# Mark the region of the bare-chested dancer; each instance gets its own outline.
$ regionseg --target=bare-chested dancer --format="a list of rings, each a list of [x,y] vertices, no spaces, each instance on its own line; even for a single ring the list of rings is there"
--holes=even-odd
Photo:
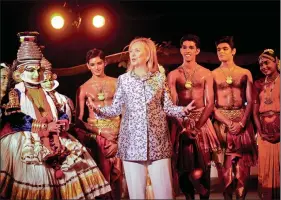
[[[95,159],[100,169],[107,180],[110,184],[112,189],[111,196],[112,199],[120,199],[122,190],[122,163],[119,158],[115,157],[117,150],[117,138],[120,122],[120,118],[118,117],[110,119],[99,119],[92,110],[87,108],[86,103],[87,97],[90,96],[95,104],[101,107],[111,105],[116,87],[116,79],[105,75],[104,70],[106,63],[104,53],[98,49],[93,49],[87,52],[86,60],[88,68],[91,72],[93,76],[78,89],[76,97],[76,127],[77,125],[76,132],[80,140],[88,147],[92,150],[92,155]],[[89,115],[87,122],[83,122],[85,106],[89,111]],[[94,144],[96,144],[96,149],[93,149]],[[90,132],[90,134],[86,134],[86,132]]]
[[[236,50],[234,46],[233,37],[229,36],[226,36],[219,39],[216,43],[218,57],[221,62],[221,65],[213,71],[214,82],[215,110],[214,108],[215,118],[214,127],[221,142],[221,146],[225,148],[223,169],[218,171],[224,182],[224,199],[232,199],[232,193],[235,191],[237,199],[245,199],[247,191],[246,184],[250,174],[250,167],[256,164],[257,158],[257,150],[252,123],[249,119],[251,115],[252,105],[252,93],[253,79],[250,71],[236,65],[233,60]]]
[[[211,71],[199,65],[196,61],[196,57],[200,52],[200,41],[198,36],[194,35],[185,35],[180,42],[181,47],[180,51],[183,58],[183,64],[173,71],[168,76],[169,86],[170,86],[173,102],[181,106],[186,106],[193,100],[195,100],[196,110],[191,111],[189,118],[177,127],[173,126],[172,131],[172,140],[175,144],[175,151],[179,153],[176,156],[179,179],[179,184],[182,191],[185,195],[186,199],[194,199],[194,187],[200,195],[200,199],[208,199],[210,190],[210,172],[211,152],[220,150],[219,141],[209,118],[210,115],[213,111],[214,106],[213,83],[213,79]],[[182,128],[184,125],[184,130],[182,133]]]

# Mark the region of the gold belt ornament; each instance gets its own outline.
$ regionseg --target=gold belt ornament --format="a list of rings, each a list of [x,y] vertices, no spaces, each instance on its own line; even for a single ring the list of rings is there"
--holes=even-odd
[[[202,112],[203,109],[199,110],[192,111],[186,116],[190,119],[195,119],[193,120],[198,121],[201,116]]]
[[[117,118],[105,119],[96,119],[88,118],[87,121],[89,125],[96,127],[99,129],[107,128],[111,128],[115,130],[119,130],[120,122],[120,117],[115,117]]]
[[[219,109],[219,113],[220,112],[226,117],[232,121],[238,121],[236,120],[240,121],[242,117],[243,111],[243,109],[237,110],[229,110]]]

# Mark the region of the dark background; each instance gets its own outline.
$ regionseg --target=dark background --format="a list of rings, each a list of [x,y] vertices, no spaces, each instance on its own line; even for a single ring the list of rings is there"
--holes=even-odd
[[[201,38],[201,51],[216,52],[214,42],[217,37],[223,35],[234,35],[238,54],[262,52],[266,48],[272,48],[279,52],[280,42],[280,1],[165,1],[119,1],[71,0],[67,1],[57,0],[41,0],[39,1],[1,1],[1,62],[11,63],[15,59],[19,45],[19,41],[16,34],[22,31],[36,31],[40,32],[39,44],[45,46],[44,55],[52,63],[54,68],[69,67],[85,63],[85,55],[88,50],[94,48],[102,48],[107,55],[120,52],[136,36],[151,37],[155,42],[171,41],[172,45],[179,47],[179,40],[185,33],[195,33]],[[79,12],[83,22],[78,29],[70,25],[59,31],[52,29],[49,23],[50,12],[63,9],[68,14],[70,21],[72,9],[72,15]],[[92,75],[89,73],[70,77],[59,77],[60,86],[57,90],[75,100],[75,93],[78,87]],[[107,20],[106,25],[103,29],[95,29],[89,20],[91,15],[98,12],[104,14]],[[108,75],[116,77],[125,72],[125,68],[119,68],[115,64],[107,66],[106,71]],[[258,64],[253,65],[244,66],[252,71],[254,78],[259,78]],[[199,63],[211,69],[218,66],[207,63]],[[177,66],[164,66],[171,70]],[[67,5],[63,8],[64,2]]]

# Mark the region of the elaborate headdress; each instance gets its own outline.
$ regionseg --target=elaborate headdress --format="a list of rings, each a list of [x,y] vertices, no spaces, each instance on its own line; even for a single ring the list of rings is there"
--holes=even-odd
[[[262,55],[260,55],[258,60],[260,61],[264,58],[266,58],[272,61],[277,63],[277,68],[280,72],[280,61],[277,56],[273,49],[266,49],[260,54]]]
[[[19,37],[21,44],[18,50],[17,55],[17,59],[16,68],[13,74],[13,78],[18,82],[20,82],[21,81],[20,76],[23,72],[27,64],[40,64],[40,62],[42,58],[42,54],[40,49],[36,43],[37,39],[37,36],[40,34],[37,32],[21,32],[16,35]]]

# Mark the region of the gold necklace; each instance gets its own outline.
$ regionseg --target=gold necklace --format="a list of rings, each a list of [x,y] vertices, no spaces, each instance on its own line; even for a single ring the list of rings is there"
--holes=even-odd
[[[187,73],[184,67],[182,65],[181,67],[183,70],[186,82],[185,83],[185,88],[189,90],[190,89],[193,87],[193,83],[192,80],[193,82],[193,77],[198,68],[198,64],[193,71],[192,75],[189,75],[187,78]]]
[[[272,96],[272,92],[274,88],[275,84],[276,81],[279,76],[278,74],[277,76],[274,80],[272,84],[270,90],[269,95],[270,96],[266,95],[267,84],[271,82],[268,82],[267,80],[268,76],[266,76],[264,84],[264,90],[265,98],[264,103],[268,105],[273,103]]]
[[[105,100],[104,87],[106,82],[105,82],[102,87],[100,91],[97,95],[98,95],[98,98],[100,101],[104,101]]]
[[[220,67],[221,70],[226,78],[225,82],[230,85],[233,83],[233,79],[231,73],[234,71],[235,67],[232,68],[232,70],[228,69],[229,70],[229,74],[231,74],[227,76],[222,68]]]
[[[98,85],[96,81],[95,87],[97,92],[98,92],[97,95],[98,100],[103,101],[105,100],[105,97],[104,88],[106,84],[106,81],[104,81],[104,85],[103,83],[101,87],[99,91],[97,84]]]

